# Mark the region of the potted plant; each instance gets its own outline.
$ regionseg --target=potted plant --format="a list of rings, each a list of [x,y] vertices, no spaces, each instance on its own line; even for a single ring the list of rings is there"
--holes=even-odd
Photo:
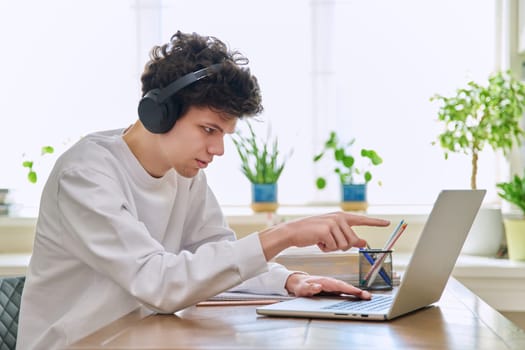
[[[524,134],[520,124],[525,107],[525,85],[511,75],[510,71],[499,71],[489,76],[487,85],[482,85],[472,81],[468,82],[466,87],[458,89],[454,95],[447,97],[437,94],[430,99],[441,103],[438,112],[438,120],[443,123],[444,129],[433,144],[438,143],[444,149],[446,160],[449,153],[462,153],[470,156],[471,169],[470,188],[477,189],[478,156],[485,147],[489,146],[495,151],[502,151],[505,156],[515,145],[519,145]],[[480,210],[463,248],[463,253],[486,256],[494,256],[499,249],[504,233],[503,221],[500,208],[489,208],[485,207]]]
[[[10,209],[12,205],[10,202],[10,196],[11,190],[8,188],[0,188],[0,216],[10,215]],[[34,168],[34,162],[31,160],[23,160],[22,166],[28,169],[27,178],[29,182],[33,183],[37,183],[37,174]],[[41,148],[41,155],[49,154],[54,152],[53,147],[49,146],[45,146]],[[25,157],[25,153],[23,156]]]
[[[371,171],[371,167],[380,165],[383,161],[375,150],[362,148],[358,151],[359,158],[352,153],[352,147],[355,142],[355,138],[347,142],[340,141],[336,132],[331,130],[328,140],[325,143],[322,151],[313,158],[314,162],[318,162],[328,153],[333,154],[333,159],[337,164],[333,171],[339,179],[341,187],[341,200],[340,205],[343,210],[365,210],[368,208],[367,193],[367,186],[373,177]],[[327,182],[325,177],[321,176],[316,179],[316,187],[323,190],[326,186]]]
[[[25,160],[21,163],[23,167],[27,168],[28,172],[27,174],[27,178],[29,182],[34,184],[38,182],[38,177],[36,172],[34,168],[34,161],[32,160]],[[51,154],[54,153],[54,148],[51,146],[42,146],[41,149],[40,155],[43,156],[47,154]]]
[[[238,129],[232,138],[241,160],[241,170],[251,184],[252,200],[251,205],[253,212],[275,212],[278,207],[278,190],[277,183],[285,166],[288,156],[280,157],[277,137],[271,138],[271,134],[269,131],[265,140],[258,139],[251,124],[247,122],[249,132],[246,136]]]
[[[515,175],[510,181],[497,183],[496,185],[499,190],[498,195],[503,199],[517,207],[520,213],[517,217],[508,217],[504,219],[505,230],[509,260],[517,260],[521,261],[525,260],[525,175],[522,177]]]

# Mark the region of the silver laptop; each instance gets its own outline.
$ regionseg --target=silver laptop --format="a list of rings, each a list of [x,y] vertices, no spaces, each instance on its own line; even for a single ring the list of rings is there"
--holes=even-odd
[[[271,316],[321,318],[373,320],[389,320],[430,305],[439,300],[441,296],[485,195],[486,190],[445,190],[441,191],[425,224],[401,281],[400,286],[390,294],[373,293],[372,300],[362,300],[349,296],[298,298],[256,308],[257,314]]]

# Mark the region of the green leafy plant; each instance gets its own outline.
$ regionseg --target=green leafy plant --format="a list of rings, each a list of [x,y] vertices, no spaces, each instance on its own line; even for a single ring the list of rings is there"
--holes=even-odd
[[[525,176],[521,177],[517,175],[515,175],[510,181],[506,182],[501,182],[496,184],[497,188],[499,189],[498,194],[501,198],[517,206],[522,212],[524,218],[525,216]]]
[[[441,105],[438,114],[438,120],[444,123],[445,129],[438,137],[439,144],[445,151],[445,159],[448,159],[448,152],[467,154],[471,156],[471,175],[470,184],[472,189],[477,189],[478,156],[487,144],[495,151],[502,150],[505,155],[511,150],[514,145],[520,145],[524,132],[520,126],[520,122],[525,108],[525,85],[511,76],[510,71],[493,73],[488,80],[488,85],[483,86],[473,81],[467,82],[467,87],[458,89],[455,95],[448,97],[437,94],[432,97],[430,101],[439,101]]]
[[[364,148],[359,151],[360,159],[356,159],[351,150],[355,142],[355,138],[346,143],[339,140],[336,132],[332,131],[324,145],[323,151],[313,158],[314,162],[318,162],[323,158],[325,154],[331,152],[335,161],[338,165],[334,168],[334,172],[339,178],[341,184],[369,183],[372,179],[371,167],[380,165],[383,161],[376,151]],[[316,179],[316,185],[318,189],[325,189],[327,182],[323,176]]]
[[[22,166],[28,169],[28,172],[27,177],[28,181],[32,183],[36,183],[38,179],[38,178],[37,174],[34,168],[34,161],[32,160],[24,160],[22,164]],[[41,149],[41,156],[54,153],[54,148],[51,146],[43,146]]]
[[[277,136],[272,139],[268,131],[266,140],[258,139],[251,124],[247,122],[249,133],[246,137],[239,129],[232,138],[241,160],[241,170],[251,183],[260,184],[272,184],[277,182],[283,170],[289,155],[285,157],[280,157]]]

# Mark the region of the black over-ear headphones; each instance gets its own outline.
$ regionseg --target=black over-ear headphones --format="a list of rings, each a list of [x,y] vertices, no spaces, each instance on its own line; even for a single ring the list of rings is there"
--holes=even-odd
[[[174,125],[176,121],[180,116],[182,105],[176,99],[171,97],[183,88],[218,71],[222,64],[214,64],[208,67],[189,73],[185,75],[163,88],[159,88],[148,91],[140,101],[138,109],[139,119],[148,131],[159,134],[168,132]]]

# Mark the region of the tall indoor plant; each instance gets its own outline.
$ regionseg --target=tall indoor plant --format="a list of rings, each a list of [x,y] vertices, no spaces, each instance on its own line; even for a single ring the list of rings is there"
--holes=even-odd
[[[470,187],[475,190],[477,186],[478,160],[480,152],[487,146],[491,147],[494,151],[502,151],[505,156],[515,145],[520,145],[524,132],[520,125],[525,106],[525,85],[511,75],[510,71],[499,71],[489,76],[487,85],[482,85],[473,81],[468,82],[466,86],[457,90],[455,94],[449,97],[436,94],[430,101],[437,101],[441,104],[438,113],[438,120],[444,124],[443,132],[439,134],[437,142],[444,149],[446,160],[449,153],[463,153],[469,156],[471,164]],[[496,254],[503,237],[503,226],[500,208],[482,208],[475,221],[465,244],[463,252],[475,255],[491,256]],[[487,216],[493,216],[496,220],[488,220]]]
[[[241,160],[241,169],[243,173],[250,182],[252,190],[252,200],[251,207],[256,212],[273,212],[277,210],[278,206],[278,189],[277,184],[284,168],[289,155],[285,156],[280,156],[278,141],[277,137],[272,138],[269,131],[265,140],[257,137],[251,124],[247,120],[248,130],[248,135],[245,135],[238,129],[232,138]]]
[[[510,71],[500,72],[490,75],[487,85],[481,85],[473,81],[468,82],[466,87],[458,89],[453,96],[447,97],[437,94],[432,97],[431,101],[437,101],[441,103],[438,113],[438,120],[444,124],[443,132],[437,136],[439,144],[445,151],[445,159],[449,153],[463,153],[470,156],[471,166],[470,188],[477,189],[477,178],[479,153],[488,145],[495,151],[501,150],[506,155],[515,145],[519,145],[524,134],[520,124],[525,108],[525,85],[520,81],[512,77]]]
[[[380,165],[383,161],[375,150],[362,148],[356,154],[354,148],[355,138],[347,142],[340,140],[336,132],[332,130],[320,153],[314,156],[313,161],[318,163],[327,153],[331,154],[336,165],[333,171],[338,177],[341,187],[341,201],[340,205],[343,210],[366,210],[368,206],[367,197],[367,186],[373,177],[371,171],[371,167]],[[323,190],[328,182],[324,176],[319,176],[316,180],[316,187]]]

